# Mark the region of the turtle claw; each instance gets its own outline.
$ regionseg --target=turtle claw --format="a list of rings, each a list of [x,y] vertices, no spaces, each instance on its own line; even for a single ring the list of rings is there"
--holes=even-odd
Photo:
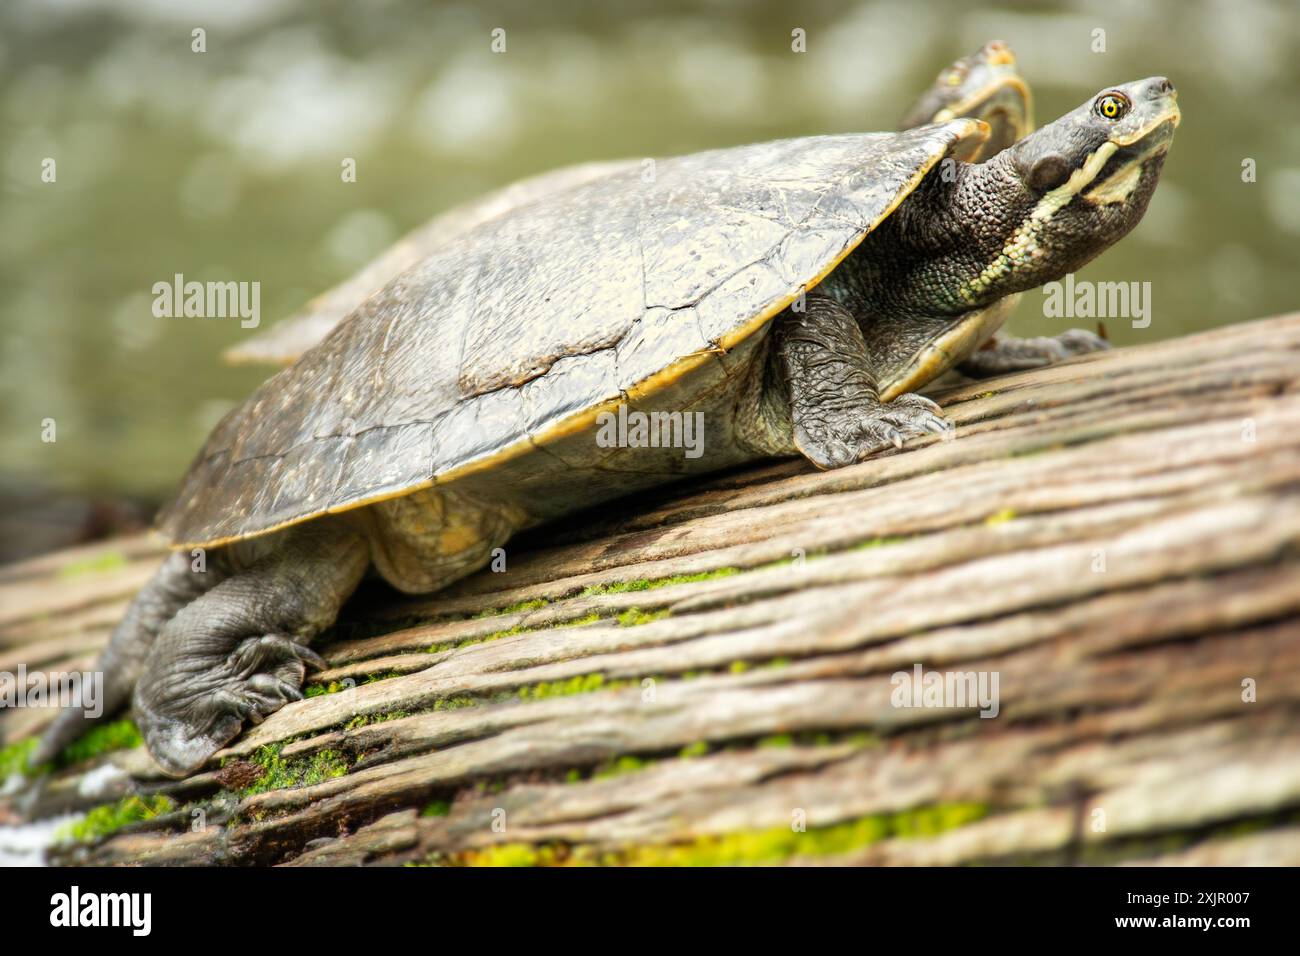
[[[224,688],[215,695],[214,702],[218,708],[222,708],[255,725],[262,723],[266,717],[278,710],[286,703],[304,698],[300,688],[271,674],[259,673],[251,676],[242,691],[238,689]]]
[[[894,400],[893,404],[905,407],[913,407],[927,410],[936,416],[942,416],[942,409],[937,403],[927,397],[914,393],[905,393]],[[950,424],[941,418],[937,419],[943,430],[950,428]]]
[[[258,693],[276,698],[282,703],[305,699],[300,687],[267,674],[256,674],[249,682],[250,688]]]
[[[267,664],[274,670],[286,665],[298,665],[304,670],[323,670],[328,666],[322,657],[307,646],[280,635],[265,635],[243,641],[236,649],[232,656],[232,663],[240,678],[246,678],[251,674],[268,669]]]
[[[803,454],[819,468],[833,469],[861,460],[885,448],[902,449],[907,438],[927,434],[942,434],[951,430],[952,425],[942,418],[939,406],[928,398],[908,393],[886,403],[877,403],[862,407],[837,410],[833,415],[818,420],[811,426],[802,422],[796,429],[796,443]]]
[[[215,655],[221,646],[229,648],[228,638],[217,641],[200,658],[192,644],[187,648],[188,656],[169,669],[164,656],[150,662],[151,678],[137,684],[136,709],[148,748],[162,768],[171,775],[184,776],[202,767],[209,757],[239,734],[246,723],[258,725],[286,704],[304,698],[300,687],[308,671],[325,667],[325,661],[309,648],[283,635],[270,634],[243,639],[221,656]]]
[[[860,432],[864,440],[858,444],[858,461],[891,444],[896,449],[902,449],[906,438],[927,434],[942,434],[951,430],[953,426],[942,417],[940,407],[930,399],[909,393],[901,396],[870,411],[867,416],[860,424]]]

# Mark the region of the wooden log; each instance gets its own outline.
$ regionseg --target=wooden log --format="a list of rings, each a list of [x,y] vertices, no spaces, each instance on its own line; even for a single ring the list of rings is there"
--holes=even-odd
[[[314,693],[248,730],[188,781],[167,781],[140,747],[98,754],[0,794],[0,821],[52,816],[140,795],[169,797],[168,810],[52,854],[57,861],[123,864],[732,863],[947,865],[969,863],[1295,864],[1300,853],[1300,318],[1295,314],[936,392],[958,431],[836,472],[817,473],[799,461],[773,462],[613,505],[513,544],[507,573],[481,573],[436,596],[409,598],[367,586],[319,646],[330,668],[313,678]],[[162,550],[143,536],[0,568],[0,671],[85,668]],[[922,707],[900,690],[919,667],[959,689],[997,688],[995,697]],[[52,713],[22,709],[3,715],[3,740],[12,746],[40,730]]]

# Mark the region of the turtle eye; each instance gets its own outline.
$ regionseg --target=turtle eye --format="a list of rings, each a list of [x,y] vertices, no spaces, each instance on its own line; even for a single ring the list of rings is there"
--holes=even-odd
[[[1117,120],[1126,114],[1130,107],[1128,98],[1119,93],[1107,93],[1096,100],[1095,110],[1099,116],[1109,120]]]

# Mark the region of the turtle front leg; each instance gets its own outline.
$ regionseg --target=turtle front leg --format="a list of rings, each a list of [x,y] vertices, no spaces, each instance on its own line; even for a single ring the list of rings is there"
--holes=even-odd
[[[906,436],[945,432],[951,428],[934,402],[916,394],[904,394],[886,403],[880,400],[873,363],[858,322],[849,311],[828,295],[811,293],[806,296],[804,312],[788,311],[777,320],[773,356],[777,378],[784,382],[795,447],[817,467],[825,469],[842,467],[889,446],[901,447]]]
[[[1112,346],[1097,334],[1081,329],[1072,329],[1056,336],[1046,337],[1020,338],[1000,334],[957,366],[959,371],[969,376],[980,378],[1039,368],[1054,364],[1072,356],[1107,350]]]
[[[181,777],[201,767],[209,757],[240,733],[246,720],[257,724],[291,700],[298,700],[307,669],[323,667],[325,662],[305,645],[334,621],[341,606],[360,581],[370,560],[365,538],[342,523],[323,519],[283,533],[270,551],[183,608],[161,630],[137,682],[134,703],[137,720],[150,753],[168,774]]]

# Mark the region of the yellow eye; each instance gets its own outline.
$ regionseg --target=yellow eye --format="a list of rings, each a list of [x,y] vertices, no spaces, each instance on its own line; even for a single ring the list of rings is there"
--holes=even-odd
[[[1110,120],[1115,120],[1123,116],[1129,109],[1128,99],[1117,93],[1110,93],[1099,98],[1096,105],[1096,110],[1099,115]]]
[[[958,86],[964,81],[964,70],[959,67],[954,67],[947,72],[943,79],[946,84],[950,86]]]

